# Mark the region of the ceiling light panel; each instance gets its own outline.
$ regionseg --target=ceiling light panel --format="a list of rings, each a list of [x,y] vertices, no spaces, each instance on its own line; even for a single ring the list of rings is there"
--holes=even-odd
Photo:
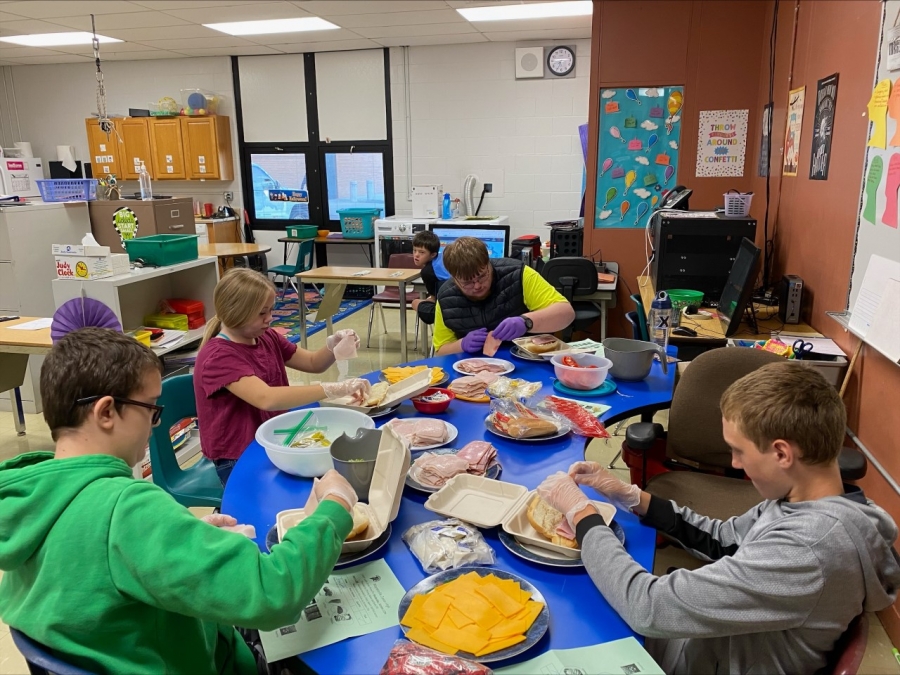
[[[460,8],[455,10],[470,22],[539,19],[591,15],[593,7],[591,0],[574,0],[561,2],[508,5],[489,6],[468,8]]]
[[[337,29],[341,27],[317,17],[278,19],[255,21],[247,21],[211,24],[203,24],[205,27],[232,35],[239,36],[314,31]]]
[[[37,34],[0,37],[0,41],[26,46],[35,47],[45,47],[69,45],[76,45],[91,44],[93,37],[91,33],[85,32],[58,32],[54,33]],[[99,43],[106,43],[121,42],[121,40],[101,35],[97,35]]]

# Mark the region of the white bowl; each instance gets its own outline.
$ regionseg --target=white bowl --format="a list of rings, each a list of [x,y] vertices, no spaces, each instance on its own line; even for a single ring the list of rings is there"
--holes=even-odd
[[[273,433],[277,429],[285,429],[297,426],[310,411],[308,408],[285,413],[264,422],[257,430],[255,438],[263,447],[271,462],[279,469],[292,475],[306,477],[318,477],[334,467],[329,446],[313,446],[305,448],[291,448],[284,445],[287,436]],[[374,420],[366,414],[351,410],[335,408],[312,409],[312,413],[304,428],[317,427],[325,427],[324,433],[327,439],[332,442],[345,433],[349,436],[355,436],[360,429],[375,429]]]
[[[557,379],[564,385],[573,389],[586,391],[595,389],[602,385],[606,378],[609,370],[612,366],[612,362],[608,359],[591,354],[571,354],[554,356],[551,360]],[[573,358],[580,366],[596,366],[596,368],[572,367],[564,365],[562,361],[566,356]]]

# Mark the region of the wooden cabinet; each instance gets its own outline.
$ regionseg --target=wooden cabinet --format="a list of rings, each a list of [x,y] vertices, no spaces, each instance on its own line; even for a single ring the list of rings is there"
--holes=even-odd
[[[149,118],[149,130],[152,164],[152,169],[148,167],[154,179],[159,180],[186,180],[184,156],[184,145],[182,139],[182,128],[179,118],[174,117],[170,118]]]
[[[157,177],[152,167],[152,156],[149,127],[150,118],[142,117],[116,119],[116,124],[122,142],[119,155],[121,159],[122,171],[120,178],[126,180],[138,180],[142,160],[153,178]]]
[[[119,178],[123,177],[121,164],[119,142],[115,129],[111,130],[108,136],[100,127],[97,118],[88,118],[85,120],[87,132],[90,160],[94,177],[103,178],[110,174],[113,174]]]
[[[233,162],[229,118],[222,116],[210,116],[206,117],[180,117],[184,145],[187,179],[233,180]]]

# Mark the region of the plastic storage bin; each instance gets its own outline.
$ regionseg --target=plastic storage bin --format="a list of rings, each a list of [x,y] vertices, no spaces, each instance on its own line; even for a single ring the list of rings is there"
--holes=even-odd
[[[703,301],[704,293],[699,291],[680,289],[665,289],[672,304],[672,327],[679,326],[683,310],[687,307],[693,305],[699,307]]]
[[[165,302],[175,313],[187,315],[189,329],[192,330],[203,326],[206,322],[204,304],[199,301],[187,299],[169,299]]]
[[[288,237],[294,238],[309,239],[317,237],[317,225],[304,225],[296,226],[290,225],[286,227]]]
[[[96,199],[98,180],[92,179],[38,179],[37,183],[40,190],[42,201],[49,202],[92,201]]]
[[[143,322],[145,326],[164,329],[186,331],[189,329],[188,318],[185,314],[162,313],[145,316]]]
[[[736,192],[724,193],[724,215],[727,217],[745,217],[749,215],[753,195]]]
[[[123,246],[125,247],[131,261],[141,258],[145,265],[149,265],[161,267],[198,259],[198,235],[176,235],[160,234],[123,241]]]
[[[342,233],[345,239],[367,239],[374,237],[374,222],[380,215],[382,210],[378,208],[351,208],[336,211],[340,217]]]
[[[181,114],[187,116],[198,116],[213,115],[217,114],[219,105],[223,97],[210,91],[202,89],[181,89],[182,107]]]

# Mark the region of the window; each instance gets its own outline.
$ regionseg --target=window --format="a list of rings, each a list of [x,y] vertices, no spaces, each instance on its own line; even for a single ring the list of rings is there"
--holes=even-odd
[[[250,153],[252,180],[254,220],[309,220],[309,193],[307,181],[306,157],[303,153],[275,154]]]
[[[338,210],[350,208],[381,208],[381,214],[385,215],[385,195],[383,158],[382,153],[357,152],[353,153],[338,153],[326,152],[325,157],[325,173],[327,192],[329,220],[339,220]]]

